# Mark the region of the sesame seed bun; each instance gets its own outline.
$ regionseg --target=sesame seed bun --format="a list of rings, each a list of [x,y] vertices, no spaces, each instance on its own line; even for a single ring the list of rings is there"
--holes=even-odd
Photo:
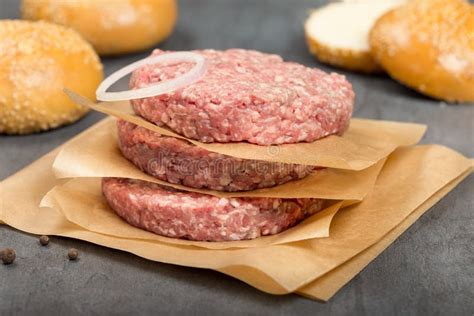
[[[77,31],[87,40],[91,43],[100,55],[120,54],[138,51],[152,47],[169,36],[175,25],[177,14],[176,0],[79,0],[69,1],[47,0],[23,0],[21,10],[23,19],[44,20],[71,27]]]
[[[366,73],[380,72],[383,71],[373,58],[371,54],[368,40],[368,36],[370,29],[378,18],[386,12],[396,6],[401,4],[404,0],[359,0],[355,1],[335,2],[326,5],[313,11],[305,24],[305,33],[307,42],[310,52],[314,55],[322,62],[344,69]]]
[[[90,45],[76,32],[61,26],[44,22],[32,22],[16,20],[0,20],[0,50],[2,54],[0,60],[0,133],[13,134],[25,134],[45,130],[74,122],[86,113],[88,109],[77,105],[70,101],[62,91],[66,87],[90,98],[95,99],[95,89],[103,78],[102,67],[96,54]]]
[[[387,13],[377,21],[370,34],[370,45],[374,57],[393,78],[425,95],[448,101],[474,101],[474,6],[463,0],[414,0]]]

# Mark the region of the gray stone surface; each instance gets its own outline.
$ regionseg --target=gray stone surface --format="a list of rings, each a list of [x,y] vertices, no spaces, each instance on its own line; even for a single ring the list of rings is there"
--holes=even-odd
[[[17,262],[11,266],[0,266],[0,315],[31,314],[154,314],[159,312],[174,314],[318,314],[470,314],[474,314],[474,213],[474,177],[471,176],[431,209],[393,244],[348,284],[327,304],[305,299],[295,295],[273,296],[260,292],[239,281],[215,272],[151,262],[130,254],[71,239],[52,237],[49,247],[39,247],[36,237],[0,225],[0,248],[8,246],[16,249],[18,254]],[[326,66],[319,65],[308,53],[304,42],[302,24],[309,9],[317,5],[319,1],[251,0],[190,0],[181,2],[179,23],[172,37],[159,47],[164,49],[183,50],[199,48],[212,48],[223,49],[233,47],[251,48],[279,54],[288,59],[329,70]],[[360,117],[417,122],[430,125],[423,143],[439,143],[453,148],[468,156],[474,156],[474,107],[466,105],[447,105],[424,97],[402,86],[383,75],[369,76],[347,73],[357,93],[355,116]],[[9,176],[102,118],[101,114],[91,113],[76,124],[56,130],[29,136],[0,136],[0,179]],[[107,73],[148,54],[144,53],[120,57],[103,59]],[[18,2],[13,0],[0,0],[0,18],[13,18],[18,16]],[[68,247],[78,248],[82,256],[78,262],[68,262],[66,255]]]

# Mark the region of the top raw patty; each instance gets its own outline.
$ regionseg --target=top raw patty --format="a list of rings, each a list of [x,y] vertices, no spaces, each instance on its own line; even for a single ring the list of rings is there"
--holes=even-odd
[[[263,145],[303,142],[310,142],[332,134],[341,134],[347,129],[352,112],[354,100],[354,93],[350,84],[343,76],[334,73],[328,74],[322,71],[291,62],[284,62],[280,56],[267,54],[249,50],[231,49],[226,51],[206,50],[193,52],[203,55],[207,61],[207,70],[204,76],[198,81],[174,92],[153,97],[133,100],[132,105],[137,114],[159,125],[165,125],[180,134],[189,138],[205,142],[236,142],[243,141]],[[193,66],[189,63],[165,65],[161,64],[142,67],[133,73],[130,83],[131,88],[141,88],[153,83],[170,79],[186,72]],[[166,54],[164,51],[154,50],[153,55]]]

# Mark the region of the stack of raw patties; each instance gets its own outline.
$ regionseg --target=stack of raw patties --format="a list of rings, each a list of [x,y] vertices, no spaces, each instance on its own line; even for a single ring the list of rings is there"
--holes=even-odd
[[[202,241],[228,241],[249,239],[276,234],[285,230],[329,205],[320,195],[302,194],[301,185],[295,184],[296,192],[289,186],[275,194],[262,194],[262,189],[275,187],[296,180],[326,172],[325,167],[332,165],[324,160],[321,166],[317,163],[318,152],[311,153],[311,148],[303,150],[311,156],[308,164],[287,163],[279,161],[280,151],[291,151],[287,144],[294,144],[295,154],[305,146],[329,135],[342,135],[348,128],[354,102],[354,93],[350,84],[344,77],[336,74],[329,74],[294,63],[284,62],[279,56],[244,50],[213,51],[208,50],[197,52],[206,58],[207,68],[205,75],[195,83],[173,92],[147,98],[132,100],[131,104],[136,114],[145,119],[140,126],[122,119],[117,121],[118,142],[121,153],[140,170],[159,180],[193,189],[227,192],[238,192],[258,190],[259,194],[248,194],[244,197],[185,191],[161,184],[129,178],[109,177],[103,179],[102,186],[103,194],[111,208],[131,225],[168,237]],[[158,82],[169,80],[189,71],[192,65],[188,64],[150,65],[142,67],[134,72],[130,84],[132,88],[143,88]],[[175,132],[180,138],[167,136],[147,128],[146,120]],[[265,148],[269,160],[239,158],[239,154],[252,157],[252,147]],[[225,153],[233,146],[236,155],[221,154],[201,147],[213,143],[220,143]],[[306,161],[300,157],[294,157],[295,161]],[[317,185],[325,185],[325,181],[316,181]],[[345,185],[352,178],[348,174]],[[165,53],[157,50],[155,56]],[[342,152],[351,148],[339,148]],[[307,186],[316,185],[308,181]]]

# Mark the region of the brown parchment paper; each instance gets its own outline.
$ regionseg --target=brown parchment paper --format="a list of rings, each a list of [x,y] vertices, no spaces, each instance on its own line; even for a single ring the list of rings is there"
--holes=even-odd
[[[374,164],[390,154],[397,147],[417,144],[426,130],[426,125],[362,119],[352,119],[348,131],[342,136],[333,135],[311,143],[288,144],[275,146],[260,146],[245,142],[227,143],[204,143],[186,138],[171,131],[153,124],[134,114],[129,102],[109,102],[95,103],[67,89],[65,91],[73,102],[112,116],[118,117],[159,133],[163,135],[184,139],[193,144],[209,151],[223,154],[244,159],[250,159],[326,167],[341,169],[362,170]]]
[[[331,296],[354,276],[414,222],[429,208],[451,190],[471,172],[467,171],[437,192],[420,206],[404,220],[378,242],[345,263],[335,268],[325,275],[304,287],[298,289],[297,293],[313,299],[324,300],[329,300]],[[109,237],[88,231],[66,221],[62,215],[49,208],[40,210],[35,207],[45,189],[52,184],[47,181],[43,190],[37,185],[36,190],[30,191],[24,196],[24,202],[17,208],[25,210],[12,219],[10,225],[29,232],[39,234],[55,234],[84,240],[114,248],[113,244],[119,244]],[[53,178],[47,167],[51,163],[55,153],[54,152],[42,158],[13,177],[22,179],[29,173],[33,174],[33,180],[37,181],[43,176],[45,180]],[[14,181],[10,178],[5,188],[0,183],[0,194],[4,188],[12,189],[21,187],[21,181]],[[0,203],[0,216],[6,216],[5,210],[6,204]],[[16,211],[10,209],[10,213]]]
[[[301,180],[293,181],[275,187],[242,192],[225,192],[202,189],[196,189],[176,184],[172,184],[155,178],[144,173],[123,157],[117,145],[115,119],[110,118],[99,128],[95,128],[93,133],[88,133],[65,145],[58,155],[53,165],[56,177],[61,178],[96,177],[100,178],[107,177],[120,177],[137,179],[152,182],[182,190],[202,193],[222,197],[261,197],[284,198],[315,198],[335,200],[361,200],[372,188],[386,158],[384,158],[370,167],[360,171],[336,169],[329,168],[317,171]]]
[[[469,169],[472,162],[453,151],[441,146],[421,146],[419,147],[398,149],[389,159],[378,179],[373,192],[362,202],[339,211],[332,221],[330,237],[280,245],[275,245],[259,248],[213,250],[194,247],[171,245],[159,242],[122,238],[92,232],[70,222],[59,212],[52,208],[37,208],[41,199],[53,186],[63,184],[60,180],[54,179],[51,167],[56,152],[47,155],[16,174],[0,183],[0,191],[3,197],[0,212],[0,219],[18,229],[33,233],[65,236],[84,240],[116,249],[121,249],[152,260],[189,266],[214,269],[238,278],[266,292],[277,294],[289,293],[299,289],[331,271],[381,240],[430,197]]]
[[[70,221],[90,231],[101,233],[121,238],[147,240],[180,245],[217,249],[257,247],[293,242],[301,240],[325,237],[329,236],[329,226],[333,218],[344,202],[336,202],[297,225],[277,235],[263,237],[252,240],[229,242],[202,242],[163,237],[132,226],[123,221],[108,205],[101,192],[101,186],[100,179],[94,178],[76,178],[60,186],[55,186],[42,200],[39,206],[56,208]]]
[[[151,254],[143,252],[155,260],[214,269],[236,277],[264,291],[275,294],[282,294],[292,292],[334,269],[378,241],[400,223],[415,209],[441,188],[470,168],[471,161],[444,147],[438,146],[420,146],[420,147],[400,149],[390,156],[373,191],[360,203],[342,210],[334,217],[329,238],[315,239],[266,247],[216,250],[206,249],[199,250],[195,247],[178,246],[172,251],[163,243],[154,243],[161,250]],[[106,228],[102,226],[102,235],[111,236]],[[202,250],[208,254],[202,255]],[[56,209],[61,207],[57,204]]]
[[[327,301],[343,287],[347,283],[354,277],[392,243],[420,217],[430,208],[435,204],[455,187],[473,171],[468,170],[437,192],[416,209],[404,220],[379,241],[354,257],[326,274],[307,285],[297,290],[296,293],[312,299]]]

